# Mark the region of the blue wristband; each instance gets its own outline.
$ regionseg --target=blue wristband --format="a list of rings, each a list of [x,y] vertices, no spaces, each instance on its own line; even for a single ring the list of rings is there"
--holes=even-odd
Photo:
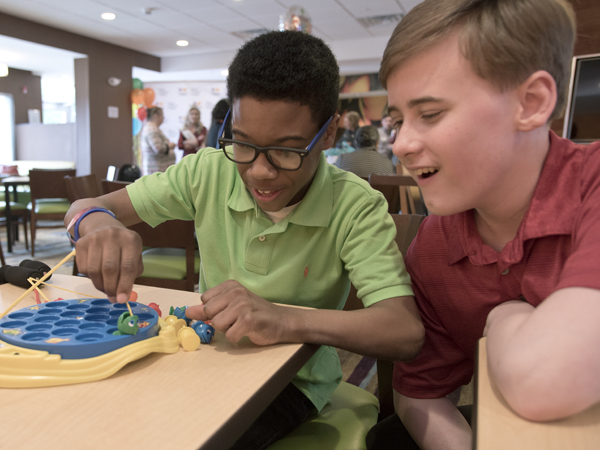
[[[79,228],[80,222],[88,215],[95,212],[102,212],[106,213],[110,215],[116,219],[116,217],[114,213],[104,208],[99,207],[95,207],[87,210],[82,213],[77,219],[74,225],[74,236],[73,241],[76,242],[80,239]]]

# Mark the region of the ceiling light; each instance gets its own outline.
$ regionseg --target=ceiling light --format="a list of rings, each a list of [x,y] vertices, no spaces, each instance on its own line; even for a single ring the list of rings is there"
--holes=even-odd
[[[114,20],[116,18],[116,14],[109,12],[105,12],[107,13],[103,13],[101,16],[102,19],[110,21],[110,20]]]
[[[189,45],[189,42],[186,40],[179,40],[175,43],[179,46],[184,47]]]
[[[9,72],[9,70],[7,64],[1,63],[0,64],[0,77],[4,77],[8,76]]]
[[[223,70],[221,71],[221,75],[226,76],[228,76],[228,69]]]

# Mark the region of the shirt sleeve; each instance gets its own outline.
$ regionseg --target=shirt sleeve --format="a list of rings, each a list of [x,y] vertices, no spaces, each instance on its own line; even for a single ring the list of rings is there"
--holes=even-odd
[[[184,138],[183,133],[180,132],[179,135],[178,144],[178,148],[182,150],[184,150]]]
[[[595,289],[600,289],[600,260],[598,256],[600,252],[600,176],[600,145],[593,144],[597,146],[594,152],[590,149],[582,165],[582,172],[578,178],[581,185],[581,206],[577,215],[572,236],[572,252],[565,264],[558,283],[556,290],[569,287],[585,287]]]
[[[402,257],[395,242],[396,228],[391,216],[387,212],[388,206],[383,196],[378,193],[370,196],[354,210],[352,218],[348,223],[348,227],[341,253],[341,258],[349,275],[351,281],[357,289],[357,295],[366,307],[378,302],[389,298],[413,295],[409,276],[406,271]]]
[[[159,172],[140,178],[134,183],[127,186],[127,191],[138,216],[145,222],[154,227],[167,220],[177,219],[184,220],[194,220],[196,215],[196,203],[206,191],[201,183],[203,170],[205,165],[205,155],[200,153],[185,157],[178,164],[169,166],[163,174]]]

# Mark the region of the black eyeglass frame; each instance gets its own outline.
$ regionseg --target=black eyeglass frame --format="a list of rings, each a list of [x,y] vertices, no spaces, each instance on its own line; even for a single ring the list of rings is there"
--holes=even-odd
[[[326,131],[333,118],[333,116],[328,119],[308,146],[303,150],[295,148],[279,147],[260,147],[252,144],[237,140],[220,137],[217,139],[218,147],[222,149],[227,159],[237,164],[250,164],[254,162],[262,152],[264,154],[270,164],[280,170],[289,171],[295,171],[301,168],[304,158],[309,154]],[[286,151],[298,154],[300,158],[300,162],[297,168],[293,169],[284,168],[274,163],[268,152],[271,150],[277,150]],[[253,149],[255,153],[254,157],[249,161],[245,161],[241,162],[234,159],[227,153],[226,146],[235,144],[238,143]],[[223,136],[226,125],[230,114],[230,109],[227,113],[219,131],[219,136]]]

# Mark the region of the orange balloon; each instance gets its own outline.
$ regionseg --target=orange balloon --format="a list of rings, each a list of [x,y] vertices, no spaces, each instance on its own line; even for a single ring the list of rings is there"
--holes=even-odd
[[[137,104],[139,104],[143,103],[144,99],[144,91],[141,89],[134,89],[131,93],[131,99],[132,103]]]
[[[152,88],[145,88],[144,90],[143,88],[144,99],[144,103],[147,107],[151,107],[155,98],[155,94]]]

